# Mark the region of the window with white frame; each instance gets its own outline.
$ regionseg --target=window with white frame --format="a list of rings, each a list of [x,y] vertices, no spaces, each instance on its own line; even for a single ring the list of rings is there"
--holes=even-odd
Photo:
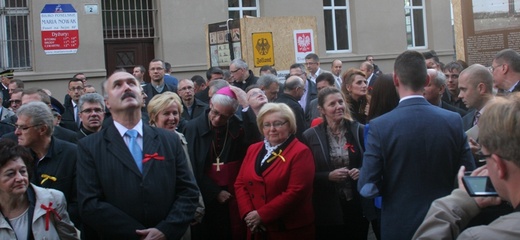
[[[239,19],[243,17],[244,16],[249,16],[258,17],[260,16],[259,7],[258,9],[259,1],[260,0],[228,0],[228,6],[229,18],[234,19]]]
[[[5,69],[9,68],[12,69],[29,69],[31,66],[31,59],[30,61],[31,54],[30,50],[31,48],[30,44],[31,42],[29,34],[29,17],[28,0],[0,0],[0,68]]]
[[[409,49],[418,48],[427,48],[426,23],[426,18],[425,13],[424,0],[405,0],[405,17],[407,40],[407,45]]]
[[[323,0],[324,18],[325,31],[326,43],[326,48],[327,52],[347,52],[351,51],[351,30],[350,25],[349,0]]]

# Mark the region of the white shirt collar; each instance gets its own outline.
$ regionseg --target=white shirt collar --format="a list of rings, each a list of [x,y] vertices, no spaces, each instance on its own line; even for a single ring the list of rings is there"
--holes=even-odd
[[[114,125],[120,134],[122,138],[126,132],[131,129],[128,129],[121,124],[114,120]],[[143,137],[143,127],[142,118],[132,129],[136,130],[139,134],[139,136]]]
[[[403,102],[402,101],[414,98],[423,98],[424,100],[424,96],[420,95],[409,95],[411,96],[407,96],[400,99],[399,103]]]

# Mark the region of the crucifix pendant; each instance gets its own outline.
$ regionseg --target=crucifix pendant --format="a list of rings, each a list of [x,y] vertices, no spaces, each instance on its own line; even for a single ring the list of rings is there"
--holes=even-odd
[[[224,164],[220,162],[220,158],[218,156],[216,159],[216,163],[213,163],[213,165],[216,165],[216,171],[220,171],[220,165]]]

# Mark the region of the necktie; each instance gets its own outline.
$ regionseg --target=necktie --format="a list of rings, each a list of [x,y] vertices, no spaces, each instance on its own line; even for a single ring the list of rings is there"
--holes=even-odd
[[[78,109],[78,105],[75,105],[74,108],[74,115],[75,121],[77,126],[79,126],[80,121],[79,116]]]
[[[474,120],[473,124],[474,126],[478,124],[479,118],[481,115],[481,114],[478,110],[475,114]]]
[[[126,131],[125,135],[129,137],[130,141],[129,139],[128,147],[140,172],[142,173],[142,151],[140,147],[137,142],[137,138],[138,132],[133,129]]]

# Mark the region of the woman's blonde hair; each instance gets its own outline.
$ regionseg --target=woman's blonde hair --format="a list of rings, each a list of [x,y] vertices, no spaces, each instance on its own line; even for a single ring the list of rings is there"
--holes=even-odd
[[[155,125],[156,123],[157,115],[162,111],[174,103],[178,106],[179,110],[179,114],[182,114],[183,110],[183,106],[180,98],[176,93],[172,92],[164,92],[164,93],[156,95],[151,99],[147,106],[147,110],[149,115],[149,124],[151,125]]]

